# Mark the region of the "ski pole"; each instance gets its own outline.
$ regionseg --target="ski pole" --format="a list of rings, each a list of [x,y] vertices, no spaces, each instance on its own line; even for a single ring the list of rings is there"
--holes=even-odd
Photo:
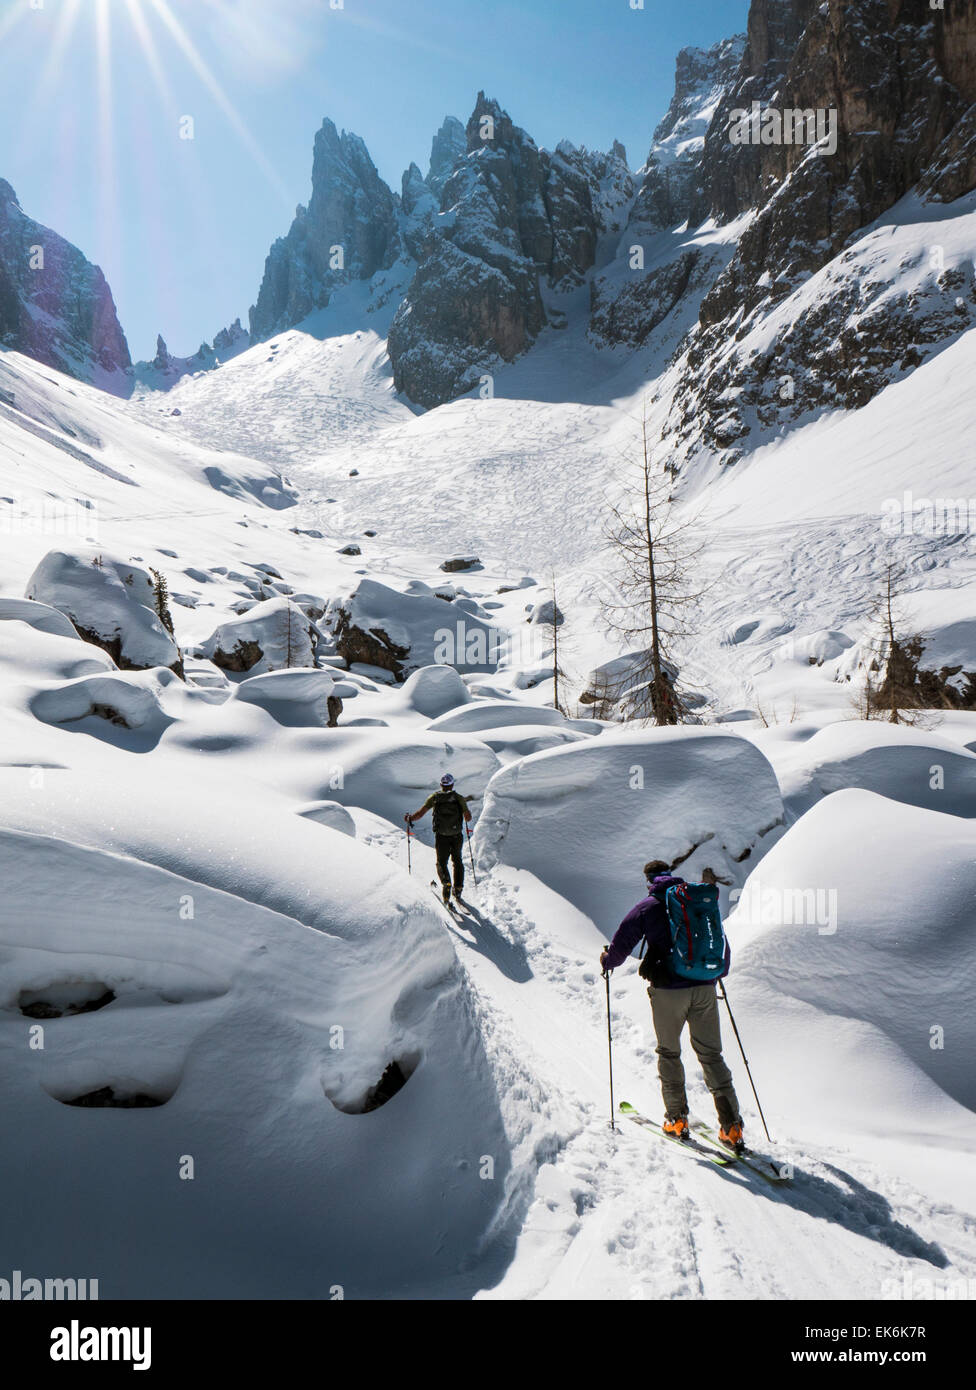
[[[604,968],[603,973],[606,985],[607,1022],[610,1093],[611,1129],[615,1132],[615,1116],[613,1096],[612,1055],[612,1045],[610,999],[610,972]],[[604,950],[610,950],[609,946],[605,946]]]
[[[412,875],[411,850],[411,841],[412,837],[411,830],[411,824],[408,814],[405,818],[406,825],[407,845],[408,873]]]
[[[467,833],[467,837],[473,882],[476,888],[478,886],[478,882],[474,863],[470,828],[466,822],[465,827]]]
[[[766,1135],[768,1142],[772,1142],[750,1068],[724,985],[723,981],[719,979],[719,987],[724,1001],[727,1007],[732,1025],[744,1062]]]

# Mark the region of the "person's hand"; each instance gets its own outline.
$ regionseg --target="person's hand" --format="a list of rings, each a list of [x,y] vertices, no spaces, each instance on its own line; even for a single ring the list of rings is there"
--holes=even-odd
[[[607,965],[608,953],[605,949],[600,956],[600,964],[602,972],[605,974],[607,970]]]
[[[413,818],[411,814],[407,813],[404,818],[406,823],[409,825],[413,825]]]

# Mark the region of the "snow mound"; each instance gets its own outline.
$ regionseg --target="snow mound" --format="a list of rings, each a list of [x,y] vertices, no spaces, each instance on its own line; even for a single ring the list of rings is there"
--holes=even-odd
[[[284,596],[257,603],[245,613],[222,623],[201,645],[199,653],[225,671],[258,675],[293,667],[310,668],[315,665],[316,629],[300,608]]]
[[[501,728],[515,724],[526,725],[563,726],[565,721],[561,713],[553,708],[531,706],[511,701],[471,702],[466,709],[448,713],[432,722],[428,727],[431,732],[473,732]]]
[[[747,881],[728,926],[731,939],[748,942],[737,951],[738,971],[768,992],[806,1002],[830,1016],[865,1021],[892,1039],[912,1062],[962,1105],[976,1108],[976,1078],[971,1061],[976,1052],[976,1019],[970,1003],[976,984],[976,944],[972,906],[976,896],[976,827],[964,819],[894,802],[869,791],[850,788],[815,806],[782,837]],[[849,1091],[857,1086],[857,1077],[843,1078],[834,1069],[836,1085]],[[894,1097],[879,1097],[880,1109],[889,1109]]]
[[[311,823],[300,839],[316,846],[301,875],[321,929],[161,868],[49,837],[0,829],[0,867],[6,899],[0,931],[0,1053],[4,1054],[6,1101],[17,1115],[0,1153],[0,1181],[18,1180],[25,1199],[4,1221],[8,1249],[30,1254],[40,1268],[103,1270],[102,1297],[256,1297],[271,1287],[282,1297],[329,1298],[339,1284],[347,1297],[388,1297],[449,1287],[467,1253],[487,1242],[510,1197],[511,1149],[467,985],[434,905],[380,855]],[[43,1024],[49,1044],[19,1067],[27,1022],[17,1006],[38,996],[82,1003],[101,989],[116,994],[109,1007]],[[148,1202],[144,1182],[105,1183],[106,1145],[119,1172],[158,1174]],[[262,872],[285,883],[288,869],[269,848]],[[477,1155],[493,1154],[496,1182],[479,1181]],[[179,1181],[182,1155],[192,1155],[194,1181]],[[255,1188],[276,1194],[269,1209],[253,1203]],[[122,1231],[130,1254],[121,1274],[117,1248]],[[71,1153],[71,1183],[64,1182],[64,1153]]]
[[[298,809],[297,814],[335,831],[356,838],[356,824],[352,815],[338,802],[325,800],[311,803]]]
[[[536,754],[503,769],[490,781],[474,843],[484,865],[502,864],[527,869],[610,932],[643,892],[642,864],[653,858],[667,861],[689,879],[698,878],[705,867],[739,885],[747,872],[739,866],[763,853],[784,813],[774,769],[754,745],[732,734],[683,728],[633,732],[607,732],[598,739]]]
[[[436,790],[443,774],[450,771],[456,778],[458,790],[467,797],[481,798],[488,784],[501,765],[497,756],[477,738],[461,736],[448,739],[425,733],[406,735],[401,730],[347,726],[329,732],[328,745],[321,749],[321,758],[289,774],[288,789],[309,799],[331,798],[345,806],[370,810],[402,829],[404,813],[416,810],[429,793]],[[418,832],[429,836],[429,819],[418,825]]]
[[[402,694],[407,707],[434,720],[472,699],[467,687],[454,667],[445,665],[425,666],[414,672],[404,684]]]
[[[156,613],[152,578],[145,570],[127,560],[93,547],[80,547],[76,550],[52,550],[43,558],[28,581],[26,598],[49,605],[67,616],[84,639],[106,650],[120,668],[142,670],[160,666],[181,670],[181,656],[176,644]]]
[[[70,636],[58,634],[36,625],[12,619],[5,622],[0,630],[0,670],[10,677],[20,678],[34,686],[42,680],[63,680],[117,669],[110,656],[102,650],[81,641],[72,627]]]
[[[177,681],[178,677],[164,667],[150,673],[89,675],[37,692],[29,702],[30,711],[42,722],[58,725],[70,723],[89,717],[98,717],[123,728],[139,729],[149,725],[169,722],[161,707],[160,692],[167,679]]]
[[[585,734],[562,727],[546,727],[530,722],[504,726],[484,731],[482,741],[501,756],[504,761],[528,756],[534,753],[569,744],[585,741]]]
[[[776,763],[788,811],[799,816],[823,797],[847,788],[862,788],[897,801],[959,816],[976,817],[976,757],[936,734],[900,725],[896,726],[876,721],[844,721],[826,726]]]
[[[312,669],[275,671],[251,677],[241,682],[235,689],[234,699],[262,707],[280,724],[290,727],[315,726],[328,726],[328,699],[333,696],[344,700],[354,698],[360,693],[357,687],[348,682],[336,682],[329,671]]]
[[[906,627],[921,634],[924,646],[919,664],[922,669],[938,671],[945,668],[971,672],[976,671],[976,600],[971,582],[956,588],[935,588],[916,591],[906,595],[902,605]]]
[[[58,636],[80,640],[76,629],[69,619],[61,611],[46,604],[24,598],[0,597],[0,621],[21,621],[40,631]]]

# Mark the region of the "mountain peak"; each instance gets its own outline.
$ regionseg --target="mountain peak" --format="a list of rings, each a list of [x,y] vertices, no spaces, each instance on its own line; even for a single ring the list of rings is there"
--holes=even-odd
[[[101,270],[86,259],[82,252],[54,232],[25,215],[9,182],[0,178],[0,346],[14,350],[65,373],[118,394],[127,394],[130,384],[125,374],[132,365],[127,344],[119,322],[112,294]]]
[[[461,121],[453,116],[447,115],[432,141],[428,173],[426,182],[434,194],[438,195],[458,162],[467,153],[467,140],[465,127]]]
[[[380,178],[363,138],[353,132],[339,131],[331,119],[325,118],[315,137],[313,149],[312,192],[307,208],[299,208],[288,234],[274,243],[266,261],[265,273],[256,303],[251,312],[251,337],[255,343],[293,325],[327,304],[336,287],[352,279],[367,280],[378,270],[393,263],[398,250],[395,195]]]

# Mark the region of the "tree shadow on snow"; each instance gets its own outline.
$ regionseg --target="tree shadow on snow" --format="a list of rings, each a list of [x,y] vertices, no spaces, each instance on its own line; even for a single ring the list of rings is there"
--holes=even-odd
[[[468,903],[464,920],[457,923],[455,931],[463,943],[492,962],[501,973],[514,982],[523,983],[532,978],[532,973],[524,947],[505,938],[489,920]]]

